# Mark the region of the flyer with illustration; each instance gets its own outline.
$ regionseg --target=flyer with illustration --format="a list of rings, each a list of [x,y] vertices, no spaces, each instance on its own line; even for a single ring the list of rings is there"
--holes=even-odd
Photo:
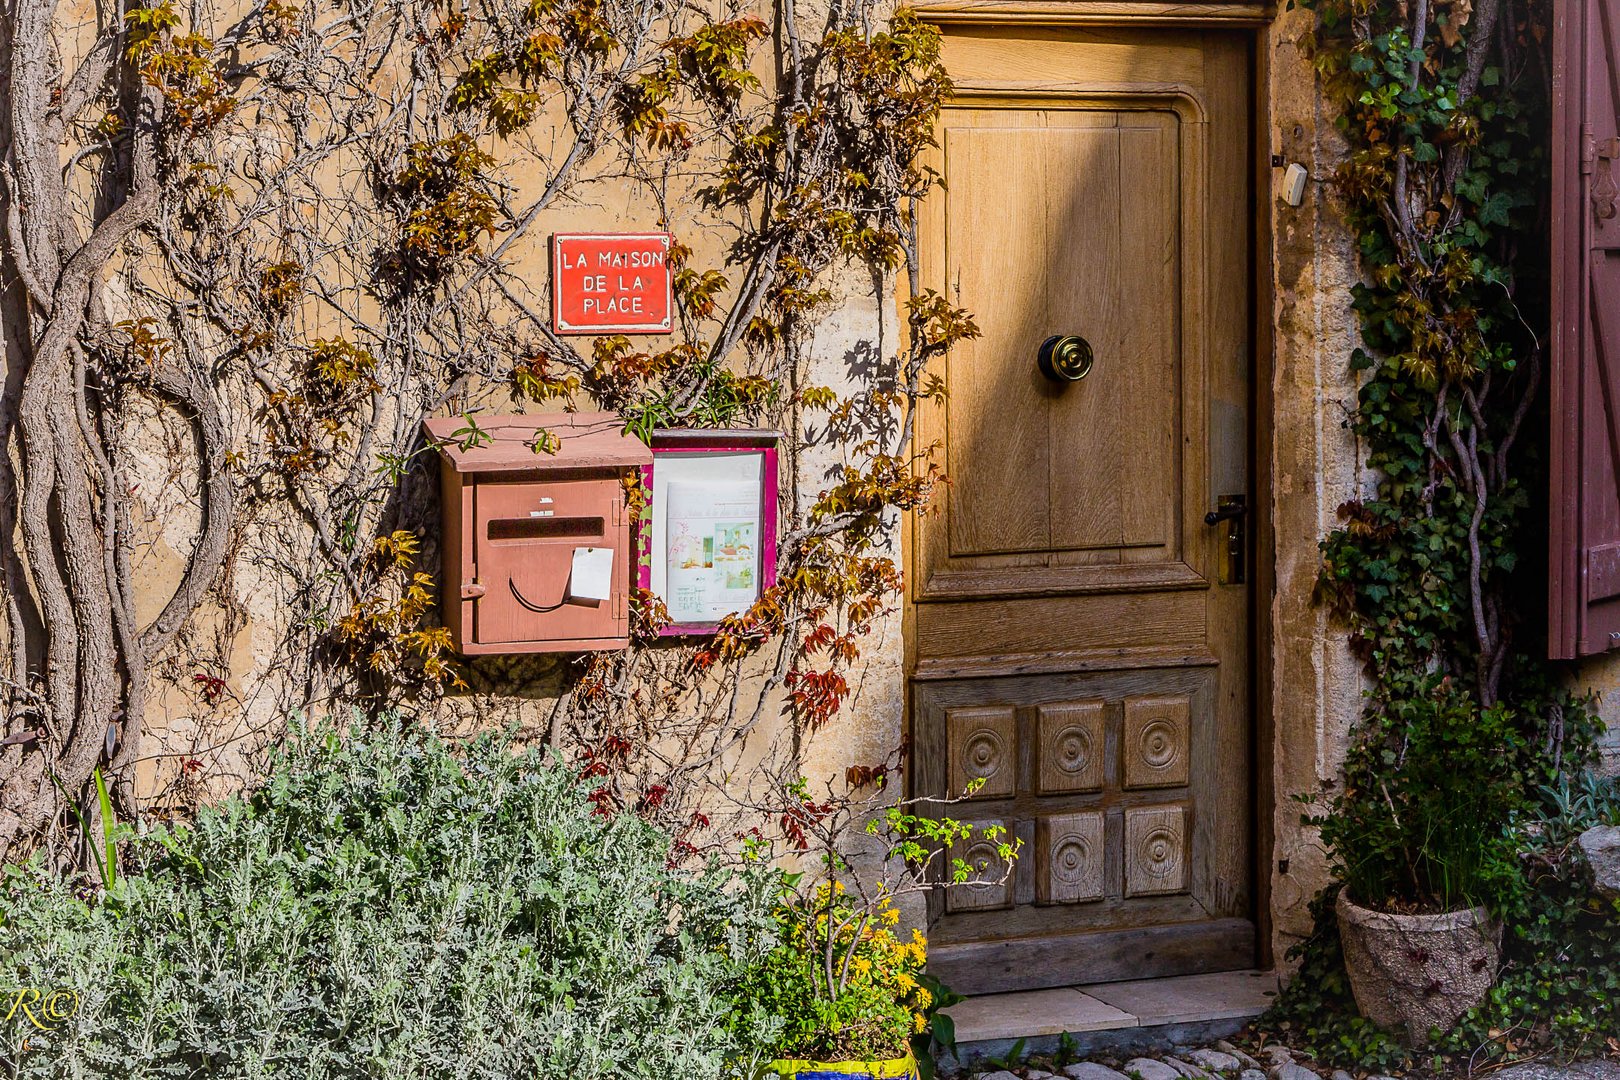
[[[758,484],[672,482],[666,492],[667,611],[674,622],[713,622],[748,608],[758,596],[758,538],[761,519]]]

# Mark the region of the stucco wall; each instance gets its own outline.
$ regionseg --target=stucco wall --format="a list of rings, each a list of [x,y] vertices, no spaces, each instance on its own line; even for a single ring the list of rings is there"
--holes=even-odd
[[[182,804],[242,786],[262,763],[262,749],[281,734],[290,706],[302,704],[313,713],[342,710],[353,684],[285,643],[298,606],[299,575],[285,570],[307,564],[315,539],[305,519],[282,503],[260,501],[241,524],[239,552],[227,562],[218,593],[195,614],[168,657],[155,669],[139,783],[145,794]],[[714,147],[703,146],[672,172],[662,207],[608,152],[510,250],[509,259],[529,307],[544,312],[549,295],[548,237],[558,231],[630,231],[668,227],[693,249],[696,268],[721,267],[736,227],[708,210],[693,188],[712,179]],[[173,458],[184,458],[185,429],[155,411],[133,418],[127,438],[142,451],[134,491],[142,540],[134,565],[145,618],[172,593],[199,522],[196,475],[174,475]],[[852,694],[835,720],[792,747],[812,782],[841,778],[848,764],[880,761],[900,744],[903,696],[901,618],[896,610],[863,644],[862,664],[849,678]],[[470,689],[403,704],[445,730],[517,729],[524,738],[551,737],[559,699],[578,670],[567,656],[483,657],[461,668]],[[893,359],[900,342],[891,282],[838,267],[826,282],[836,301],[817,326],[799,374],[805,385],[828,386],[845,395],[870,386],[874,371]],[[818,429],[812,416],[799,446],[784,447],[782,480],[784,527],[824,491],[847,449]],[[513,207],[532,201],[548,174],[534,161],[567,126],[552,114],[514,141],[484,137]],[[779,689],[764,706],[764,721],[715,773],[720,801],[747,770],[736,766],[793,742]],[[514,399],[503,382],[473,378],[436,411],[451,415],[475,406],[491,413],[549,411]],[[250,458],[264,450],[250,410],[260,395],[243,387],[244,415],[233,433],[236,448]],[[314,306],[300,318],[307,337],[342,333],[346,328]],[[754,52],[754,70],[767,88],[774,82],[778,50],[768,43]],[[383,402],[389,429],[414,430],[409,403]],[[429,525],[422,534],[422,568],[438,571],[437,529]],[[822,26],[828,5],[814,0],[798,7],[802,25]],[[745,680],[743,710],[751,708],[765,679],[757,673]],[[649,349],[671,344],[672,338],[638,338]],[[275,129],[263,125],[254,136],[275,139]],[[594,407],[582,394],[578,407]],[[589,338],[576,342],[588,354]]]
[[[162,792],[186,802],[191,777],[208,780],[215,794],[241,786],[259,766],[259,751],[283,730],[290,703],[308,697],[310,670],[280,648],[291,605],[287,584],[265,568],[278,547],[311,542],[300,522],[282,521],[249,524],[242,553],[223,584],[232,599],[227,608],[207,605],[195,615],[177,652],[157,671],[140,785],[149,796]],[[901,621],[897,609],[862,643],[862,662],[850,677],[851,695],[834,721],[807,736],[798,748],[805,776],[815,782],[841,778],[848,764],[879,762],[900,745],[903,690]],[[531,738],[549,736],[559,696],[570,681],[570,657],[545,654],[479,658],[461,668],[470,688],[435,701],[405,703],[445,731],[516,729]],[[850,392],[858,389],[852,359],[895,347],[893,304],[875,299],[869,277],[851,275],[836,282],[844,301],[817,330],[803,376],[808,383]],[[175,551],[184,551],[194,538],[183,484],[162,482],[162,444],[152,428],[141,437],[151,440],[150,483],[142,485],[150,534],[138,569],[147,595],[166,597],[178,572]],[[797,508],[809,507],[826,488],[844,450],[811,427],[798,452],[782,455],[785,525]],[[756,758],[790,739],[779,695],[765,706],[765,719],[738,756]],[[319,688],[309,709],[316,713],[344,710],[342,686]],[[193,677],[203,673],[225,679],[221,694],[211,703]],[[750,708],[765,679],[760,673],[744,681],[744,708]],[[490,398],[487,412],[526,411],[506,400]],[[435,569],[437,537],[427,536],[423,547],[429,569]],[[579,227],[562,215],[543,232]],[[624,228],[639,220],[634,208],[626,207]]]

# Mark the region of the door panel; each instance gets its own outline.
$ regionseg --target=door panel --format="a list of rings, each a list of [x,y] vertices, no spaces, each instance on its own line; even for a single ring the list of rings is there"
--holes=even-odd
[[[1003,824],[1024,846],[1008,881],[949,892],[931,910],[931,968],[965,993],[1233,968],[1252,963],[1249,650],[1250,594],[1226,559],[1226,528],[1203,523],[1221,496],[1249,494],[1248,45],[1238,36],[1191,32],[1019,30],[976,27],[946,33],[944,55],[959,94],[942,116],[936,164],[946,183],[921,217],[924,283],[974,312],[983,334],[948,357],[945,398],[922,416],[923,441],[941,446],[950,483],[932,511],[913,520],[911,565],[914,783],[921,794],[960,796],[975,779],[983,783],[952,815],[984,825]],[[1049,381],[1035,364],[1040,342],[1059,333],[1085,336],[1095,357],[1091,373],[1075,384]],[[956,854],[993,862],[992,849],[970,842]]]
[[[1003,177],[991,202],[978,191],[948,187],[943,225],[952,294],[996,299],[975,309],[984,338],[961,345],[947,360],[947,464],[959,505],[1001,504],[1003,514],[949,514],[948,548],[930,551],[930,569],[1033,564],[1029,559],[972,559],[976,556],[1041,553],[1040,566],[1052,561],[1090,563],[1164,557],[1176,537],[1177,460],[1174,397],[1131,393],[1131,388],[1172,386],[1179,376],[1173,311],[1131,304],[1126,298],[1175,296],[1178,258],[1174,113],[1065,110],[952,109],[944,126],[943,151],[948,173]],[[1050,327],[1083,333],[1108,370],[1088,394],[1070,394],[1041,375],[1031,361]],[[1008,431],[1029,428],[1027,439],[1006,440]],[[1129,177],[1163,178],[1148,183],[1122,184]],[[1119,484],[1128,469],[1141,486]],[[1143,546],[1158,552],[1127,554],[1123,549]],[[1023,167],[1003,172],[1007,161]]]

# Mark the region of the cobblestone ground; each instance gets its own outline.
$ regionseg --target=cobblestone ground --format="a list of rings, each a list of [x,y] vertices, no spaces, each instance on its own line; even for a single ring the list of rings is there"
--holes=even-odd
[[[1223,1040],[1209,1047],[1179,1049],[1172,1053],[1123,1059],[1099,1059],[1043,1068],[1036,1062],[1011,1069],[984,1068],[958,1074],[966,1080],[1397,1080],[1392,1077],[1373,1076],[1362,1078],[1343,1071],[1322,1072],[1296,1060],[1294,1052],[1280,1045],[1267,1046],[1258,1058]],[[1620,1080],[1620,1061],[1594,1061],[1567,1065],[1530,1063],[1489,1072],[1490,1080]]]

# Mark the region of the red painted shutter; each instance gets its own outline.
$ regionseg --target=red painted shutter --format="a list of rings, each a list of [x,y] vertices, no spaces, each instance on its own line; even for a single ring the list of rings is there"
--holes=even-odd
[[[1553,138],[1551,408],[1549,653],[1554,658],[1576,658],[1620,647],[1620,159],[1620,0],[1555,0]]]

